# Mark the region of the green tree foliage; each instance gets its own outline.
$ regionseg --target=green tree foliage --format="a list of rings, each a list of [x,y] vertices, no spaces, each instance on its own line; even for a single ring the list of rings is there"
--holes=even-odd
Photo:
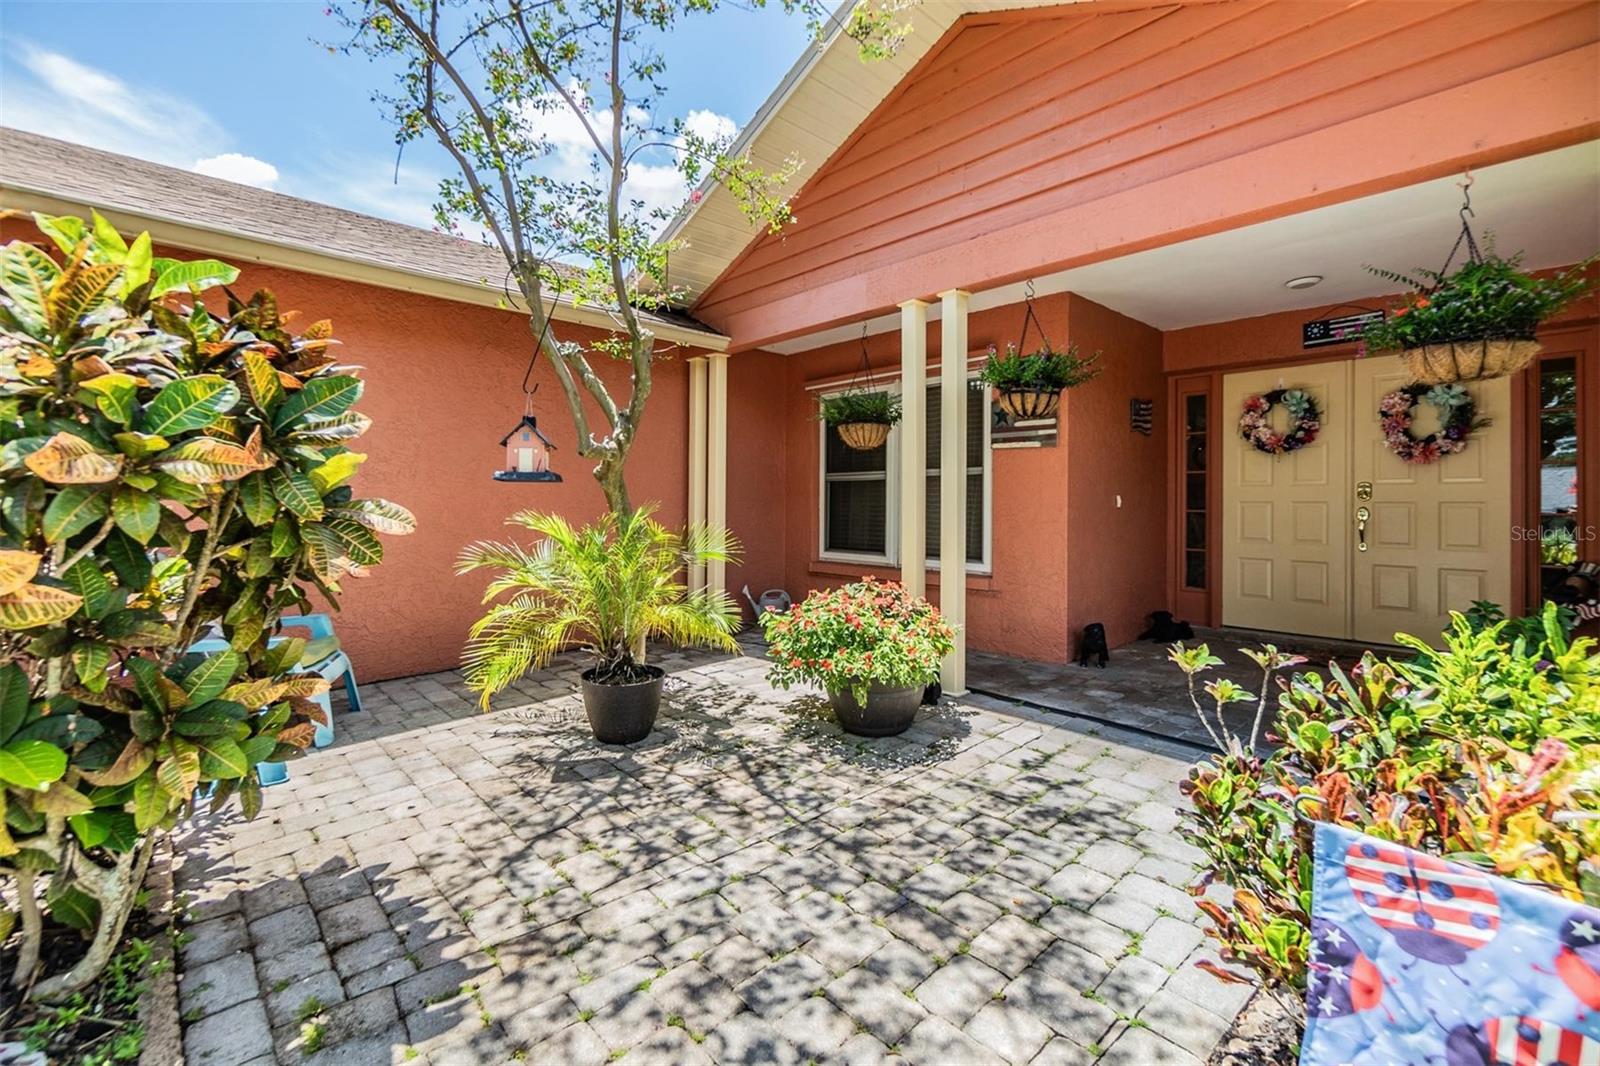
[[[211,260],[182,262],[154,257],[147,233],[128,242],[98,213],[91,219],[35,216],[52,249],[17,240],[0,249],[0,786],[0,874],[17,880],[18,913],[0,910],[0,940],[19,919],[24,937],[13,981],[42,999],[66,997],[86,986],[109,960],[154,840],[208,793],[215,808],[237,796],[248,817],[262,804],[256,764],[290,759],[309,744],[324,713],[311,699],[327,690],[326,681],[298,673],[304,640],[271,641],[283,611],[308,607],[307,588],[335,601],[342,579],[382,560],[379,533],[410,533],[414,519],[398,504],[354,498],[349,482],[365,457],[349,448],[371,422],[353,409],[363,382],[333,357],[332,325],[323,320],[294,333],[269,292],[229,301],[226,316],[212,312],[191,292],[235,280],[238,271]],[[79,927],[92,943],[67,973],[39,974],[39,943],[47,920]],[[185,651],[207,633],[224,638],[227,649],[203,656]]]
[[[670,155],[692,186],[710,177],[733,195],[751,221],[776,233],[792,220],[785,188],[799,161],[764,169],[724,140],[706,138],[680,121],[659,121],[667,74],[660,43],[694,17],[715,12],[719,0],[579,0],[573,4],[544,0],[351,0],[331,7],[351,35],[333,47],[368,56],[397,71],[391,91],[378,95],[401,144],[429,137],[442,146],[458,170],[441,185],[436,211],[439,227],[454,233],[481,232],[506,260],[506,276],[485,281],[508,290],[529,313],[533,342],[552,366],[577,433],[577,453],[596,462],[594,472],[614,514],[632,511],[623,471],[652,390],[652,361],[662,351],[644,311],[673,307],[683,298],[669,278],[670,255],[681,243],[654,239],[673,211],[648,208],[627,189],[628,172],[651,153]],[[877,0],[854,7],[844,26],[866,59],[891,54],[908,30],[897,14],[910,0]],[[580,341],[549,314],[558,298],[611,311],[616,327],[598,340]],[[560,146],[547,134],[552,125],[575,125],[592,150],[590,169],[575,176],[550,163]],[[615,395],[594,368],[595,355],[621,360],[631,368],[627,395]],[[787,8],[805,10],[819,34],[832,14],[822,0],[783,0]]]

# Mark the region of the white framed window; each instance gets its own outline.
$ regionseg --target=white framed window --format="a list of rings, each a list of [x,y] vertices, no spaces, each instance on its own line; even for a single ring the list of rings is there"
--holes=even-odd
[[[901,427],[895,426],[884,446],[866,453],[848,448],[832,429],[819,421],[819,557],[825,560],[894,566],[899,564],[900,453]],[[987,574],[991,567],[992,450],[990,436],[993,420],[990,390],[974,386],[970,376],[967,403],[967,571]],[[941,390],[937,381],[927,386],[926,505],[927,567],[939,568]],[[899,392],[900,384],[885,385],[885,391]],[[840,388],[822,396],[839,394]]]

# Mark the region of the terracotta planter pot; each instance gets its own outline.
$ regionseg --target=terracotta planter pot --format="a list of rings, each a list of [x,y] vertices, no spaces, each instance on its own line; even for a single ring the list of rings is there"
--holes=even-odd
[[[1527,366],[1543,349],[1539,341],[1501,338],[1461,341],[1429,345],[1400,351],[1396,353],[1414,383],[1435,384],[1462,382],[1508,376]]]
[[[1017,420],[1034,420],[1054,417],[1058,412],[1061,395],[1060,390],[1030,389],[997,391],[997,402],[1004,411]]]
[[[628,684],[597,683],[593,679],[594,669],[587,670],[581,675],[583,703],[595,739],[608,744],[632,744],[644,739],[650,732],[657,717],[661,701],[664,671],[656,667],[646,667],[652,676],[647,680]]]
[[[868,691],[866,706],[862,707],[849,689],[828,692],[829,702],[842,728],[849,733],[871,737],[897,735],[909,728],[921,703],[925,687],[920,685],[902,688],[890,688],[873,684]]]
[[[853,450],[870,451],[882,446],[889,436],[891,426],[884,423],[853,422],[836,425],[836,431],[843,442]]]

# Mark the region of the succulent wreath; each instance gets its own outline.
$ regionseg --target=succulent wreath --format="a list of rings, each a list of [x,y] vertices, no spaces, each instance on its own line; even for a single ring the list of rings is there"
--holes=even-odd
[[[1464,386],[1457,384],[1412,384],[1391,392],[1381,398],[1378,411],[1386,446],[1405,463],[1421,465],[1431,464],[1445,455],[1461,452],[1466,448],[1473,431],[1489,425],[1489,420],[1477,418],[1475,401]],[[1423,403],[1433,406],[1439,414],[1440,429],[1420,439],[1411,433],[1415,408]]]
[[[1302,389],[1277,389],[1246,398],[1238,424],[1241,437],[1259,451],[1273,455],[1283,455],[1300,449],[1313,442],[1321,432],[1320,413],[1312,397]],[[1270,411],[1280,404],[1284,406],[1290,418],[1290,424],[1286,432],[1280,434],[1270,425]]]

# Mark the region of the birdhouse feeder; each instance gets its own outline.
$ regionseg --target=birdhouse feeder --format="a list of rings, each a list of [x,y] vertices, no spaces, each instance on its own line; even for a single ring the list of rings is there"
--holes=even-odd
[[[549,468],[549,453],[556,448],[538,429],[537,420],[530,412],[523,415],[519,422],[500,442],[506,452],[505,469],[493,472],[494,479],[500,481],[531,482],[562,482],[562,477]]]

